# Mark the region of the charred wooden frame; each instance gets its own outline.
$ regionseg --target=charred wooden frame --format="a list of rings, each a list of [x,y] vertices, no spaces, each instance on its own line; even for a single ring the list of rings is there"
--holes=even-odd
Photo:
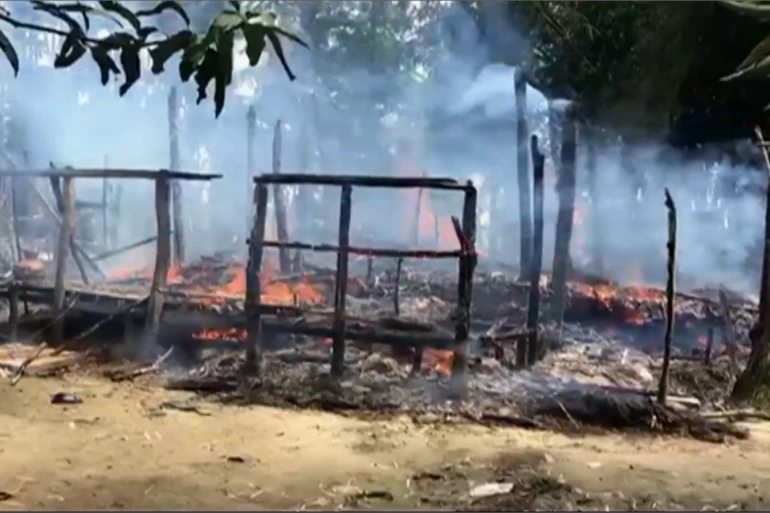
[[[0,170],[0,177],[48,178],[53,182],[62,181],[61,198],[56,197],[60,208],[60,233],[58,242],[55,281],[50,301],[53,305],[56,322],[53,327],[53,343],[60,343],[62,338],[62,312],[65,307],[67,291],[65,280],[66,270],[66,261],[72,248],[73,256],[79,248],[70,242],[74,227],[75,203],[74,178],[94,178],[149,179],[155,181],[155,201],[158,233],[156,259],[152,285],[147,308],[145,326],[147,335],[157,334],[162,316],[165,293],[165,285],[171,257],[171,235],[170,180],[201,180],[208,181],[223,176],[215,174],[201,174],[160,170],[106,169],[60,169],[52,168],[42,170]],[[14,279],[0,295],[8,295],[12,303],[18,303],[16,297],[21,293],[26,299],[30,297],[32,289],[42,289],[21,283]],[[18,321],[13,319],[12,333],[17,331]],[[43,292],[49,291],[51,287],[42,287]],[[45,292],[41,297],[47,299]]]
[[[249,260],[247,266],[246,319],[250,328],[246,353],[246,369],[259,369],[261,349],[261,329],[277,332],[331,337],[333,341],[331,372],[336,378],[344,373],[345,339],[413,346],[418,353],[424,347],[454,349],[452,376],[463,381],[467,370],[467,353],[472,297],[472,281],[477,259],[475,247],[477,190],[469,180],[465,185],[450,178],[411,177],[407,178],[354,175],[282,174],[271,173],[254,177],[255,214],[249,242]],[[458,258],[459,264],[458,299],[455,336],[453,340],[440,337],[406,336],[394,333],[377,333],[346,329],[345,300],[348,277],[348,258],[350,254],[404,258]],[[464,191],[464,202],[462,224],[454,218],[461,249],[456,251],[401,250],[386,248],[353,247],[349,246],[352,187],[409,188]],[[261,290],[259,273],[265,247],[302,249],[316,251],[337,252],[337,259],[334,302],[334,323],[332,329],[302,327],[278,321],[263,325],[261,315],[274,305],[262,305],[260,295]],[[316,245],[294,242],[264,240],[268,194],[267,184],[337,186],[341,188],[339,228],[337,245]]]

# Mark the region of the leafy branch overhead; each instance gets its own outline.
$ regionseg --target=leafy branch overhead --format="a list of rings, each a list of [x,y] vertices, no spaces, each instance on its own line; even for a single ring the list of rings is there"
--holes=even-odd
[[[723,81],[730,81],[738,78],[763,77],[770,75],[770,34],[754,47],[747,57],[738,65],[735,72],[722,78]],[[770,21],[770,2],[766,1],[750,0],[722,0],[718,3],[741,14],[749,16],[761,21]]]
[[[106,85],[113,76],[123,75],[123,81],[118,91],[122,97],[141,77],[140,51],[146,49],[150,56],[152,74],[164,73],[167,62],[176,54],[181,54],[178,71],[182,81],[186,82],[193,78],[198,88],[197,104],[207,98],[207,88],[213,80],[215,112],[218,117],[224,106],[227,86],[231,84],[233,72],[233,45],[239,31],[246,43],[246,51],[251,67],[257,64],[269,41],[290,80],[297,78],[289,67],[279,35],[303,46],[308,46],[296,36],[275,25],[275,17],[268,13],[244,10],[239,1],[232,1],[212,22],[205,34],[199,35],[190,30],[190,17],[177,1],[166,0],[146,9],[133,10],[114,0],[85,4],[81,2],[59,3],[30,0],[34,10],[48,15],[65,24],[67,30],[18,20],[6,9],[0,6],[0,19],[13,27],[59,35],[64,38],[54,62],[55,68],[66,68],[77,62],[88,53],[100,69],[101,84]],[[172,35],[162,35],[156,27],[144,24],[147,18],[167,12],[176,13],[185,27]],[[107,19],[117,27],[116,31],[103,38],[88,36],[92,16]],[[0,48],[17,76],[20,66],[18,54],[9,38],[0,29]]]

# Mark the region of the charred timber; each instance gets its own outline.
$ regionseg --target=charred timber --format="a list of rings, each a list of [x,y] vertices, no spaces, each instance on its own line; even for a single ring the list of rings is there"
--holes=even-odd
[[[430,250],[402,250],[383,248],[372,248],[356,246],[348,246],[346,249],[349,254],[377,257],[410,258],[423,258],[428,259],[451,258],[457,258],[463,256],[463,250],[444,251]],[[266,247],[299,249],[320,252],[337,252],[341,251],[340,245],[322,244],[312,244],[297,242],[287,242],[267,240],[262,244]]]
[[[423,188],[453,190],[469,190],[469,185],[459,183],[455,180],[450,178],[412,177],[405,178],[380,176],[356,175],[293,174],[262,174],[253,178],[256,183],[276,183],[288,185],[320,185],[341,186],[345,185],[367,187],[404,188]]]
[[[458,269],[458,299],[455,330],[455,341],[457,345],[454,350],[452,362],[452,378],[454,391],[461,394],[465,389],[468,366],[468,343],[471,323],[472,291],[473,276],[477,262],[475,249],[476,229],[477,192],[471,181],[467,181],[464,200],[461,233],[458,233],[458,239],[464,254],[459,258]],[[453,218],[453,225],[457,228],[457,220]]]
[[[57,344],[61,343],[63,336],[63,314],[65,306],[65,282],[66,266],[73,229],[75,212],[74,205],[74,183],[72,177],[65,177],[62,189],[63,212],[57,248],[53,308],[55,320],[53,327],[52,343]]]
[[[203,174],[179,171],[131,169],[48,169],[34,170],[14,169],[12,170],[0,170],[0,177],[47,178],[55,177],[84,178],[110,178],[133,179],[164,180],[163,179],[195,181],[209,181],[222,178],[222,174]]]
[[[666,302],[666,322],[664,338],[664,354],[657,396],[658,403],[665,406],[668,392],[670,364],[672,347],[672,337],[675,317],[674,317],[676,261],[677,213],[675,204],[667,188],[665,188],[665,205],[668,211],[667,269]]]
[[[557,185],[558,199],[559,203],[556,227],[556,237],[552,270],[553,298],[553,316],[561,332],[566,302],[566,285],[570,264],[570,248],[573,226],[576,186],[575,168],[576,152],[576,139],[574,113],[572,109],[568,109],[564,116],[562,132],[561,163]]]
[[[74,221],[69,237],[69,244],[72,256],[78,268],[81,278],[86,285],[90,283],[82,260],[76,248],[75,235],[75,230]],[[58,207],[58,212],[62,219],[67,216],[65,202],[61,188],[60,179],[52,177],[50,180],[52,191]],[[76,203],[73,202],[73,210],[77,211]],[[73,190],[73,196],[75,194]]]
[[[534,218],[532,247],[533,251],[530,263],[530,283],[528,300],[527,321],[528,336],[526,361],[527,365],[534,365],[540,355],[540,348],[538,342],[538,334],[540,291],[539,283],[542,269],[544,218],[544,167],[545,157],[539,149],[537,136],[533,135],[531,139],[531,150],[533,162],[533,194]],[[519,342],[518,347],[522,347],[523,343]]]
[[[158,180],[155,184],[155,205],[158,240],[156,250],[156,257],[151,288],[148,301],[147,314],[145,322],[145,337],[150,341],[157,343],[163,311],[165,297],[162,291],[166,286],[167,278],[171,262],[171,223],[170,200],[170,187],[169,180]]]
[[[245,304],[248,321],[247,325],[249,336],[247,342],[244,373],[258,375],[261,370],[262,351],[261,344],[261,331],[262,327],[260,306],[261,302],[261,279],[259,273],[262,263],[264,248],[263,244],[266,225],[268,194],[268,188],[263,184],[257,184],[254,193],[255,214],[249,242],[249,255],[246,272],[246,293]]]
[[[340,249],[337,255],[334,304],[334,330],[332,351],[331,374],[335,377],[340,377],[344,371],[345,355],[345,333],[346,321],[345,317],[348,273],[349,243],[352,200],[352,186],[347,184],[342,187],[341,193],[339,221],[338,244]]]

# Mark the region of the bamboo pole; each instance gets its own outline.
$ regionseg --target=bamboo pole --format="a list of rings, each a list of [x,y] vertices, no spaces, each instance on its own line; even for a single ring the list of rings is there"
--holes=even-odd
[[[666,404],[668,389],[674,318],[675,290],[677,214],[675,204],[667,188],[665,188],[665,205],[668,211],[667,269],[666,302],[666,322],[664,340],[664,355],[657,395],[657,400],[662,405]]]
[[[254,219],[249,240],[249,255],[246,273],[246,293],[245,304],[248,320],[248,332],[246,352],[244,366],[244,375],[259,375],[261,371],[262,357],[262,331],[260,306],[261,302],[261,285],[260,272],[264,248],[263,244],[266,224],[268,195],[267,185],[259,183],[254,190]]]
[[[337,261],[335,283],[334,314],[334,323],[335,335],[333,339],[331,369],[332,376],[341,377],[344,371],[345,341],[346,318],[345,317],[348,274],[348,255],[352,201],[352,185],[343,185],[341,192],[338,240],[339,251],[337,255]]]
[[[246,198],[246,205],[249,206],[248,210],[251,214],[254,199],[256,194],[253,186],[252,179],[256,173],[255,153],[256,135],[256,113],[255,108],[252,104],[247,111],[247,123],[246,148],[247,152],[246,157],[246,178],[245,182]],[[249,233],[253,228],[254,218],[249,214],[246,220],[246,229]]]
[[[59,232],[59,237],[57,246],[55,280],[53,303],[53,313],[56,320],[53,325],[52,340],[54,345],[61,343],[63,339],[63,329],[65,302],[65,282],[67,261],[74,224],[75,209],[74,204],[74,180],[70,177],[64,177],[62,191],[63,209],[62,222]]]
[[[166,288],[168,274],[171,263],[171,226],[170,181],[164,177],[155,181],[155,203],[157,230],[158,236],[156,250],[156,257],[151,288],[149,296],[145,326],[145,341],[157,341],[163,310],[165,296],[163,292]]]

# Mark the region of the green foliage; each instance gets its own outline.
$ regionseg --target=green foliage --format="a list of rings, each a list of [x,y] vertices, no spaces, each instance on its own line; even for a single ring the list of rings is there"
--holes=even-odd
[[[233,46],[239,33],[246,40],[246,50],[251,66],[257,65],[268,40],[291,81],[296,78],[289,66],[279,35],[307,47],[301,39],[277,26],[273,15],[264,12],[244,9],[239,1],[230,1],[212,22],[204,35],[199,35],[190,30],[190,16],[178,2],[169,0],[159,2],[151,8],[134,11],[119,1],[99,1],[97,6],[80,2],[58,3],[30,0],[33,10],[47,15],[66,24],[67,30],[18,20],[6,9],[0,8],[0,20],[14,27],[64,36],[62,45],[54,61],[54,68],[67,68],[79,61],[85,54],[90,54],[100,71],[100,82],[105,85],[114,77],[122,74],[123,80],[118,92],[122,97],[140,80],[142,71],[140,52],[147,49],[151,60],[151,73],[156,74],[164,73],[167,62],[175,55],[181,54],[178,73],[184,83],[194,78],[198,91],[197,104],[207,98],[207,88],[213,80],[215,113],[219,117],[225,103],[227,86],[231,85],[233,70]],[[158,28],[144,23],[146,19],[168,11],[178,15],[185,27],[170,35],[161,36]],[[109,20],[117,26],[118,30],[100,39],[88,35],[94,15]],[[18,55],[7,35],[0,29],[0,49],[17,76],[20,66]]]
[[[770,37],[769,35],[754,47],[749,54],[738,66],[734,72],[722,78],[723,81],[730,81],[738,78],[747,77],[766,76],[770,75]],[[770,21],[770,2],[763,1],[743,0],[721,0],[720,4],[741,14],[749,16],[761,21]]]

